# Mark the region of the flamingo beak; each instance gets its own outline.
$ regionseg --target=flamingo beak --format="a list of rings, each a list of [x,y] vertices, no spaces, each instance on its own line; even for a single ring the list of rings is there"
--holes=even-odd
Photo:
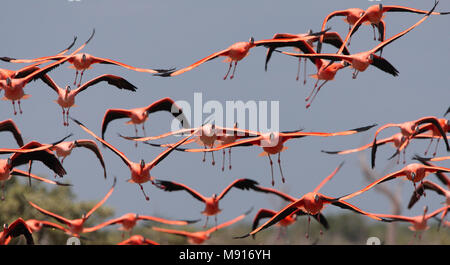
[[[145,167],[145,162],[142,158],[140,163],[141,169]]]
[[[82,60],[85,61],[86,61],[86,55],[84,53],[82,56]]]
[[[413,171],[411,174],[411,178],[414,182],[414,180],[416,176],[416,175]]]
[[[320,198],[319,195],[315,194],[317,195],[314,196],[315,202],[318,202]]]
[[[250,45],[251,44],[254,44],[254,39],[252,36],[249,40]]]
[[[236,122],[235,121],[234,128],[238,128],[238,123]]]
[[[9,86],[11,86],[12,81],[11,80],[9,77],[7,78],[6,79],[6,84]]]
[[[383,8],[383,6],[380,2],[379,6],[380,12]]]
[[[12,161],[11,158],[8,158],[7,161],[7,165],[10,166],[12,165]]]

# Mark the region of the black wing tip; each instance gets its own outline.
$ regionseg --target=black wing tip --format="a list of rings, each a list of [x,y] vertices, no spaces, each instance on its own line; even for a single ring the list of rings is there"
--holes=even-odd
[[[234,236],[233,239],[242,239],[247,237],[251,235],[249,234],[249,233],[242,236]]]
[[[431,160],[431,158],[426,158],[421,156],[417,154],[416,154],[411,158],[414,160],[416,160],[422,162],[427,162]]]
[[[61,186],[73,186],[73,184],[67,183],[62,183],[58,181],[55,181],[56,185]]]
[[[339,154],[340,151],[331,151],[321,150],[321,152],[329,154]]]
[[[352,131],[361,132],[367,131],[368,130],[378,125],[379,124],[374,124],[366,126],[353,129]]]
[[[165,69],[152,69],[158,72],[158,74],[162,73],[166,73],[170,72],[171,73],[175,71],[176,69],[176,67],[171,67],[173,68]]]
[[[155,76],[166,77],[170,77],[172,76],[170,75],[176,71],[176,68],[173,68],[169,69],[159,69],[162,71],[155,70],[159,72],[152,75],[154,75]]]
[[[7,62],[9,62],[13,60],[17,60],[15,58],[7,57],[0,57],[0,60]]]
[[[246,216],[248,215],[253,211],[254,207],[253,206],[243,214]]]
[[[444,114],[444,118],[448,113],[450,113],[450,106]]]
[[[74,118],[70,116],[69,117],[70,119],[79,125],[84,126],[81,122]]]
[[[200,221],[201,221],[201,219],[197,219],[195,220],[182,220],[182,221],[187,223],[190,224],[196,223]]]

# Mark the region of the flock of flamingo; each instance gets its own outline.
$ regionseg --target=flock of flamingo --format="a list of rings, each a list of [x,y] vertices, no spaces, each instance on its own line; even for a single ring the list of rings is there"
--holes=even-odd
[[[433,140],[437,141],[431,157],[414,156],[417,162],[406,165],[400,170],[388,174],[358,191],[339,197],[331,197],[320,193],[320,189],[340,171],[341,164],[312,191],[300,197],[291,196],[271,187],[263,187],[255,180],[244,178],[233,181],[218,195],[206,196],[183,184],[167,180],[155,179],[150,171],[174,151],[191,152],[203,152],[203,162],[207,152],[211,154],[214,165],[214,152],[222,150],[223,154],[222,172],[225,168],[225,154],[227,148],[229,155],[229,169],[231,169],[231,148],[239,146],[260,146],[263,150],[260,156],[267,156],[271,167],[272,186],[275,186],[272,155],[276,155],[282,182],[286,181],[283,175],[280,155],[287,141],[310,136],[324,137],[345,136],[367,131],[378,125],[375,124],[338,132],[307,132],[303,130],[265,133],[241,129],[236,125],[232,128],[219,127],[210,122],[196,128],[191,128],[181,108],[170,98],[163,98],[147,106],[130,109],[107,109],[101,124],[101,138],[77,119],[71,117],[69,113],[77,95],[88,88],[104,81],[113,86],[134,92],[137,88],[123,77],[105,74],[82,83],[84,72],[95,64],[112,64],[131,70],[166,77],[173,77],[187,72],[215,58],[226,57],[229,65],[224,79],[232,79],[235,74],[237,63],[246,57],[251,49],[258,46],[267,48],[265,70],[274,52],[299,58],[297,81],[299,77],[301,60],[310,60],[316,67],[317,73],[311,76],[317,80],[311,93],[306,99],[308,109],[321,88],[329,81],[333,80],[339,70],[349,66],[354,69],[353,79],[371,65],[395,77],[400,73],[389,61],[381,56],[383,49],[427,20],[432,15],[446,15],[450,12],[435,12],[438,1],[429,11],[394,5],[374,5],[365,10],[354,8],[332,12],[323,21],[321,31],[302,34],[277,33],[270,39],[256,41],[252,38],[247,42],[238,42],[223,50],[212,54],[182,69],[154,69],[138,68],[116,61],[79,52],[94,38],[95,30],[87,41],[72,53],[68,53],[76,41],[76,37],[68,48],[55,55],[31,59],[0,58],[5,62],[30,64],[18,70],[0,69],[0,91],[4,92],[4,99],[12,102],[14,115],[18,114],[15,102],[21,115],[21,101],[30,97],[23,90],[30,82],[40,79],[57,93],[56,103],[62,108],[63,126],[69,126],[70,119],[94,139],[81,139],[66,142],[66,137],[53,143],[23,142],[21,133],[11,118],[0,122],[0,131],[11,132],[19,148],[0,148],[0,154],[11,154],[8,158],[0,160],[0,180],[2,184],[2,200],[5,200],[3,184],[13,176],[19,176],[34,180],[56,185],[68,185],[56,180],[56,174],[61,178],[67,173],[62,164],[75,148],[82,147],[87,148],[95,154],[103,170],[103,177],[107,179],[107,163],[104,159],[97,143],[116,154],[130,170],[129,182],[138,185],[146,200],[150,200],[142,185],[148,181],[157,188],[168,192],[185,191],[206,206],[202,214],[206,216],[204,228],[206,229],[209,217],[215,217],[215,225],[209,229],[195,232],[154,227],[155,231],[186,237],[191,243],[200,244],[209,239],[214,232],[242,220],[250,211],[224,223],[217,224],[217,216],[221,211],[219,203],[231,189],[249,190],[276,195],[286,201],[287,205],[280,210],[260,209],[254,217],[251,231],[243,236],[235,235],[235,239],[254,235],[276,224],[282,227],[290,226],[301,216],[308,216],[308,232],[312,216],[325,230],[330,227],[323,213],[325,206],[329,204],[360,214],[381,222],[409,222],[411,231],[422,232],[429,228],[426,221],[440,214],[440,225],[448,226],[445,216],[450,208],[450,180],[446,174],[450,169],[433,163],[446,160],[450,157],[435,157],[441,137],[448,152],[450,148],[447,135],[450,131],[450,121],[444,117],[450,112],[449,107],[442,118],[431,116],[401,123],[388,123],[378,128],[374,134],[373,141],[359,148],[340,151],[321,151],[329,154],[343,155],[371,148],[371,164],[374,169],[377,147],[392,142],[396,150],[390,159],[397,157],[397,165],[403,152],[403,164],[406,164],[406,148],[413,139],[430,139],[430,144],[425,152],[427,156]],[[164,224],[182,226],[198,221],[169,220],[157,217],[130,213],[91,227],[85,227],[85,222],[108,198],[114,191],[116,178],[111,189],[90,211],[79,219],[70,220],[29,201],[30,211],[37,210],[37,217],[49,216],[59,223],[36,219],[26,221],[19,217],[9,225],[5,224],[0,235],[0,244],[8,244],[13,237],[25,236],[27,244],[34,244],[32,233],[47,228],[57,229],[76,237],[113,225],[120,225],[123,232],[129,231],[131,237],[117,244],[159,244],[141,235],[131,235],[138,221],[154,221]],[[408,208],[412,207],[429,189],[446,198],[444,206],[428,214],[428,206],[424,210],[423,215],[411,217],[367,212],[346,201],[351,198],[358,196],[378,185],[405,176],[414,186]],[[162,148],[162,152],[149,162],[142,160],[134,162],[104,138],[109,122],[126,117],[135,128],[136,136],[120,136],[136,144],[140,142]],[[179,122],[184,129],[146,138],[144,125],[150,114],[159,111],[170,112]],[[391,12],[407,12],[425,15],[420,20],[403,31],[391,37],[386,36],[386,25],[383,18]],[[361,25],[372,25],[375,41],[377,28],[380,43],[365,52],[351,54],[349,50],[350,40]],[[56,84],[49,75],[51,71],[66,62],[70,63],[76,71],[73,89],[69,85],[63,88]],[[327,28],[331,18],[341,15],[350,27],[345,38]],[[55,173],[55,181],[31,174],[32,163],[36,159]],[[152,141],[175,135],[182,135],[181,141],[171,144],[159,144]],[[380,133],[388,127],[397,127],[401,132],[386,138],[378,139]],[[333,45],[339,50],[335,53],[320,53],[323,43]],[[436,174],[441,184],[425,179],[429,174]],[[294,47],[300,53],[294,53],[278,50],[285,47]],[[196,142],[201,148],[187,148],[183,146]],[[144,137],[138,137],[138,125],[142,125]],[[28,164],[28,171],[23,171],[16,168]],[[262,219],[269,220],[260,225]],[[187,207],[191,202],[185,201]],[[320,80],[324,81],[318,86]]]

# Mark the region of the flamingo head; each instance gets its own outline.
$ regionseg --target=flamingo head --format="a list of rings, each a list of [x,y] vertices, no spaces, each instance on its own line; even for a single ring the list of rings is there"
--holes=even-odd
[[[145,166],[145,161],[142,159],[141,158],[140,165],[140,166],[142,170]]]
[[[410,174],[412,182],[413,180],[414,182],[416,175],[416,173],[415,172],[411,172]]]
[[[10,168],[12,168],[12,160],[13,159],[9,158],[7,160],[7,166]]]
[[[380,2],[379,6],[379,10],[382,11],[383,7],[383,6]]]
[[[6,78],[6,81],[5,79],[7,86],[11,86],[12,82],[10,77],[7,77],[9,78]]]
[[[254,39],[252,36],[249,40],[250,45],[251,44],[254,44]]]
[[[82,215],[82,218],[80,218],[84,221],[83,222],[87,220],[88,218],[84,212]]]
[[[235,122],[234,124],[234,128],[238,128],[238,122]]]
[[[214,193],[212,196],[213,200],[215,201],[217,198],[217,194]]]
[[[85,62],[87,58],[86,59],[86,54],[83,53],[82,57],[82,61]]]
[[[318,203],[320,199],[320,196],[317,194],[315,194],[314,199],[315,202]]]

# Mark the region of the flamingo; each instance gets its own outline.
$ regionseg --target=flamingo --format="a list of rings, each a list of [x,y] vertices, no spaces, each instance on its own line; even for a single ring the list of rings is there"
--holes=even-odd
[[[415,191],[416,189],[416,183],[421,182],[419,183],[423,184],[423,180],[427,175],[431,173],[442,172],[450,172],[450,168],[447,168],[435,166],[430,166],[424,165],[417,163],[412,163],[399,170],[395,172],[388,174],[381,178],[375,181],[364,188],[358,191],[342,197],[338,200],[347,200],[363,193],[377,185],[396,178],[405,176],[407,180],[411,181],[414,186]]]
[[[263,152],[258,156],[266,156],[268,157],[271,169],[272,186],[274,186],[273,164],[271,156],[272,155],[278,154],[278,163],[283,184],[285,180],[282,169],[280,153],[288,148],[284,146],[285,142],[291,139],[300,138],[308,136],[313,136],[326,137],[337,136],[350,135],[368,130],[377,125],[375,124],[367,126],[353,129],[334,133],[318,132],[303,132],[299,131],[283,132],[276,132],[262,133],[249,131],[248,133],[252,134],[256,133],[256,137],[251,137],[251,138],[242,140],[208,149],[185,149],[185,150],[177,148],[178,151],[191,152],[211,152],[238,146],[249,146],[256,145],[263,148]],[[234,130],[240,130],[239,128]]]
[[[192,135],[192,134],[176,143],[173,147],[168,148],[160,154],[154,159],[150,163],[146,163],[143,159],[138,163],[133,162],[126,157],[125,155],[112,145],[96,135],[81,123],[77,120],[71,118],[74,122],[78,124],[84,131],[88,133],[92,136],[98,141],[102,143],[114,153],[121,158],[121,159],[128,167],[130,169],[131,177],[128,181],[130,183],[135,183],[139,185],[142,192],[148,202],[149,198],[145,193],[142,184],[149,181],[154,185],[154,177],[150,175],[150,171],[160,162],[165,158],[179,145],[183,143],[189,139]]]
[[[376,138],[381,131],[387,128],[394,127],[400,128],[401,133],[405,138],[401,146],[397,150],[391,158],[398,154],[403,150],[404,158],[403,164],[407,163],[406,162],[406,148],[409,144],[410,140],[420,133],[421,131],[419,126],[424,125],[424,126],[430,124],[435,127],[443,138],[445,143],[446,143],[447,151],[450,151],[450,146],[449,146],[447,137],[437,118],[432,116],[427,116],[416,120],[399,123],[389,123],[382,126],[375,132],[374,138],[372,144],[371,155],[371,159],[372,169],[375,165],[375,161],[377,148],[377,142]],[[397,162],[399,164],[400,157]]]
[[[435,173],[435,174],[440,181],[450,189],[450,179],[443,173],[439,171]],[[430,159],[421,157],[417,155],[416,154],[413,158],[413,159],[418,161],[427,166],[431,166],[432,167],[436,165],[427,162],[432,159]]]
[[[92,79],[77,88],[77,89],[72,90],[69,85],[64,88],[59,87],[53,80],[51,77],[46,74],[40,79],[45,83],[54,91],[58,94],[58,98],[54,101],[62,108],[63,118],[63,126],[69,126],[68,120],[70,108],[75,107],[75,99],[78,94],[91,86],[93,86],[101,82],[108,82],[108,84],[112,85],[120,89],[123,89],[135,92],[137,88],[132,84],[125,79],[119,76],[107,74],[102,75]]]
[[[332,45],[339,49],[343,44],[343,40],[337,32],[328,32],[329,28],[318,33],[314,33],[310,30],[307,34],[300,34],[278,33],[273,36],[273,39],[278,39],[281,41],[278,43],[273,43],[267,47],[269,47],[266,54],[265,69],[267,72],[267,66],[273,52],[276,48],[293,46],[294,50],[301,51],[304,53],[315,53],[313,48],[314,42],[317,42],[322,37],[324,42]],[[299,58],[297,75],[296,78],[297,82],[299,79],[300,68],[301,62],[301,58]],[[306,84],[306,58],[304,58],[304,80],[303,84]],[[343,54],[349,55],[350,54],[347,48],[343,48]]]
[[[401,32],[382,42],[370,50],[350,55],[344,55],[340,54],[341,50],[336,54],[299,54],[283,52],[282,53],[292,56],[297,57],[302,57],[306,58],[311,57],[315,58],[326,59],[334,61],[343,61],[345,65],[350,65],[354,69],[353,76],[355,80],[359,72],[363,72],[371,65],[372,65],[385,72],[394,76],[398,75],[398,70],[384,58],[379,56],[375,55],[375,53],[383,49],[384,47],[403,36],[413,29],[418,26],[426,20],[436,7],[437,3],[436,3],[431,11],[426,14],[423,18],[413,25],[407,29]],[[346,40],[347,40],[350,34],[348,34]],[[345,44],[347,42],[344,41],[343,48]]]
[[[41,61],[39,62],[22,68],[18,70],[0,69],[0,80],[4,80],[9,77],[10,78],[21,78],[25,77],[35,71],[40,69],[37,66],[47,62],[49,61]],[[76,41],[77,37],[75,35],[73,42],[65,49],[58,53],[58,55],[62,55],[72,48]],[[6,57],[0,57],[0,60],[4,60],[3,61],[11,59],[12,58]]]
[[[34,245],[34,241],[32,236],[32,232],[31,230],[26,223],[22,218],[18,218],[18,219],[14,221],[11,225],[8,226],[7,224],[4,225],[3,230],[0,234],[0,245],[8,245],[12,237],[13,238],[18,237],[22,235],[26,238],[27,245]]]
[[[25,221],[27,225],[33,233],[40,231],[43,228],[48,228],[61,230],[67,232],[69,231],[61,225],[50,222],[49,221],[32,219],[29,219]]]
[[[159,244],[149,239],[145,238],[141,235],[134,235],[130,237],[130,238],[118,243],[117,245],[159,245]]]
[[[169,192],[174,191],[184,190],[198,200],[205,204],[205,209],[201,213],[206,216],[206,221],[203,227],[207,227],[207,224],[209,216],[214,216],[216,224],[217,226],[217,214],[222,211],[219,207],[219,201],[233,188],[237,188],[242,190],[246,190],[251,189],[258,184],[256,181],[249,179],[242,178],[234,181],[230,184],[218,195],[214,194],[210,197],[205,197],[195,190],[183,184],[175,182],[170,181],[158,180],[156,182],[159,188]]]
[[[391,142],[393,146],[397,149],[401,147],[404,142],[405,142],[406,138],[402,133],[397,133],[389,137],[379,140],[377,140],[376,144],[378,147],[380,146]],[[339,151],[330,151],[322,150],[320,151],[329,154],[337,154],[341,155],[353,153],[362,151],[371,148],[373,143],[371,142],[367,144],[357,148]],[[415,139],[428,139],[439,138],[442,136],[437,136],[425,134],[419,134],[412,137]]]
[[[419,14],[438,15],[445,15],[450,14],[450,12],[433,12],[434,8],[430,11],[421,10],[413,8],[403,6],[393,5],[385,5],[380,4],[376,5],[373,5],[366,9],[364,12],[353,25],[353,26],[349,31],[348,36],[351,37],[359,28],[362,24],[371,25],[373,29],[374,36],[374,40],[376,40],[375,28],[377,28],[379,33],[378,40],[382,42],[385,38],[386,32],[386,25],[383,19],[386,12],[406,12]],[[435,1],[435,6],[437,5],[439,1]]]
[[[13,120],[9,119],[0,122],[0,131],[8,131],[13,134],[13,136],[15,139],[19,147],[23,146],[24,144],[21,133],[17,126],[16,125]]]
[[[167,97],[158,100],[145,107],[140,108],[128,109],[109,109],[106,111],[102,121],[102,140],[106,132],[107,127],[110,122],[117,119],[126,118],[131,118],[126,124],[133,124],[135,128],[136,136],[138,132],[137,127],[138,124],[142,124],[142,128],[145,137],[145,131],[144,122],[148,120],[148,115],[155,112],[162,111],[170,112],[174,117],[180,121],[183,127],[188,128],[190,127],[189,123],[182,110],[171,98]]]
[[[436,193],[445,197],[445,202],[444,202],[448,207],[450,204],[450,190],[444,188],[433,182],[428,180],[424,180],[416,189],[413,194],[408,204],[408,209],[411,209],[414,205],[420,198],[424,194],[425,190],[432,190],[436,192]],[[443,212],[441,218],[441,224],[444,219],[448,211],[447,207]]]
[[[63,229],[63,231],[71,235],[79,238],[81,234],[86,232],[86,228],[84,228],[84,224],[93,213],[107,200],[112,193],[116,184],[116,178],[115,178],[112,186],[108,192],[103,199],[96,204],[87,214],[83,214],[81,218],[72,220],[68,219],[42,208],[30,201],[28,201],[31,206],[43,214],[51,217],[68,227]],[[60,227],[55,226],[56,229]]]
[[[344,16],[343,20],[347,23],[349,24],[349,32],[351,31],[352,27],[364,13],[364,10],[359,8],[348,8],[350,9],[340,10],[334,11],[327,15],[324,20],[322,24],[322,31],[324,30],[328,21],[334,17],[340,16]],[[317,53],[321,53],[322,43],[326,41],[324,38],[324,36],[320,36],[317,46]],[[350,46],[350,41],[348,41],[348,42]]]
[[[20,176],[29,177],[31,182],[31,178],[51,184],[66,186],[68,185],[36,176],[30,173],[31,169],[31,163],[30,165],[29,172],[26,172],[15,168],[15,167],[29,163],[34,160],[38,160],[45,164],[48,168],[52,170],[58,175],[62,177],[66,172],[59,161],[48,149],[51,145],[46,145],[44,150],[38,149],[34,151],[22,153],[15,153],[7,159],[0,159],[0,178],[2,191],[2,195],[1,200],[4,200],[5,188],[5,182],[10,179],[12,175]],[[31,149],[37,147],[41,147],[42,145],[36,141],[32,141],[23,146],[21,149]]]
[[[187,225],[196,222],[200,220],[170,220],[162,218],[151,216],[140,215],[135,213],[128,213],[120,217],[109,220],[98,225],[90,228],[86,228],[86,232],[92,232],[100,229],[107,226],[118,224],[122,226],[118,229],[122,231],[122,239],[124,238],[124,234],[127,230],[131,236],[133,228],[136,226],[137,222],[142,220],[145,221],[150,221],[157,222],[165,224],[174,225],[180,225],[178,226]]]
[[[422,133],[429,131],[433,137],[431,137],[430,142],[427,148],[424,153],[426,156],[428,152],[435,137],[437,140],[434,152],[432,155],[434,157],[436,154],[440,139],[440,133],[438,129],[434,126],[431,124],[429,124],[427,125],[422,126],[419,132]],[[450,131],[450,120],[445,119],[447,118],[438,118],[437,120],[445,133],[449,133]],[[450,112],[450,106],[444,115],[444,117]]]
[[[80,78],[79,82],[77,86],[80,87],[82,79],[85,70],[90,69],[93,64],[110,64],[120,66],[134,71],[154,74],[157,73],[163,73],[169,71],[173,71],[173,69],[155,69],[139,68],[128,65],[120,62],[105,58],[96,57],[92,55],[85,53],[79,53],[78,49],[77,51],[69,55],[60,54],[53,56],[42,57],[34,59],[17,59],[8,57],[4,57],[0,58],[0,60],[13,63],[29,63],[38,62],[46,60],[64,60],[69,62],[76,71],[75,79],[73,84],[75,87],[79,72],[80,72]],[[94,28],[93,35],[95,32]]]
[[[86,139],[78,139],[80,140],[61,142],[51,147],[50,146],[50,150],[54,151],[57,157],[62,157],[61,162],[62,165],[65,159],[65,158],[71,154],[74,148],[82,147],[86,148],[90,150],[95,154],[99,161],[103,169],[104,173],[105,180],[107,176],[106,169],[102,154],[97,145],[94,141]]]
[[[160,73],[154,74],[158,76],[169,77],[176,76],[182,74],[195,68],[204,63],[219,57],[226,57],[225,62],[229,62],[229,67],[227,72],[223,79],[226,80],[228,75],[230,79],[233,79],[238,62],[245,58],[249,53],[250,49],[258,46],[262,46],[269,47],[273,45],[277,46],[280,42],[284,42],[284,40],[275,39],[271,39],[256,41],[251,37],[248,42],[237,42],[228,47],[228,48],[218,52],[216,52],[196,62],[191,65],[181,69],[177,70],[168,71]],[[234,61],[234,66],[233,71],[231,75],[229,76],[231,69],[233,66]]]
[[[355,206],[337,198],[330,197],[319,193],[320,189],[339,171],[343,164],[342,162],[332,173],[328,176],[311,192],[305,194],[300,199],[296,199],[281,210],[279,211],[266,222],[264,224],[253,230],[249,233],[235,238],[244,238],[257,233],[279,222],[287,217],[300,211],[308,214],[308,225],[306,238],[309,238],[310,216],[318,216],[327,204],[331,204],[341,208],[350,210],[367,216],[376,220],[386,221],[381,218],[361,210]],[[279,192],[275,192],[278,196],[282,196]]]
[[[67,61],[70,57],[65,56],[61,59],[46,66],[38,70],[34,71],[26,76],[18,78],[14,77],[13,79],[9,77],[4,80],[0,80],[0,88],[4,89],[5,96],[3,99],[7,100],[11,100],[13,105],[14,115],[18,114],[15,108],[15,101],[19,102],[18,103],[19,111],[22,115],[21,100],[26,99],[30,97],[30,95],[25,94],[23,88],[31,81],[41,77],[47,73]],[[87,41],[71,54],[72,55],[80,51],[87,45],[94,35],[95,31],[94,30],[92,34]]]
[[[427,230],[430,228],[427,224],[427,221],[431,218],[435,216],[444,211],[448,211],[450,207],[450,206],[445,206],[427,215],[428,208],[429,207],[425,206],[423,215],[416,216],[412,217],[409,217],[397,215],[381,214],[377,214],[377,216],[384,218],[388,218],[392,222],[400,221],[401,222],[408,222],[412,224],[409,228],[412,231],[414,231],[414,238],[416,238],[418,231],[419,233],[419,239],[421,239],[422,232]]]
[[[305,98],[305,102],[309,101],[306,106],[306,108],[309,108],[314,100],[317,94],[324,85],[329,81],[334,80],[335,77],[338,71],[350,65],[344,62],[345,61],[339,62],[327,61],[319,58],[309,57],[309,58],[315,65],[318,73],[310,75],[311,78],[317,79],[313,89],[308,97]],[[304,54],[309,54],[313,55],[317,54],[311,46],[305,45],[303,50]],[[299,53],[280,52],[282,51],[274,50],[288,55],[295,56]],[[322,85],[318,86],[319,80],[323,80]],[[299,61],[301,58],[299,56]]]
[[[168,229],[156,227],[152,227],[153,230],[166,233],[178,235],[187,238],[189,243],[192,244],[201,244],[205,241],[211,238],[211,234],[219,230],[229,226],[243,219],[248,215],[251,210],[250,208],[250,210],[243,214],[233,219],[219,225],[217,225],[207,230],[201,231],[191,232],[179,230]]]

